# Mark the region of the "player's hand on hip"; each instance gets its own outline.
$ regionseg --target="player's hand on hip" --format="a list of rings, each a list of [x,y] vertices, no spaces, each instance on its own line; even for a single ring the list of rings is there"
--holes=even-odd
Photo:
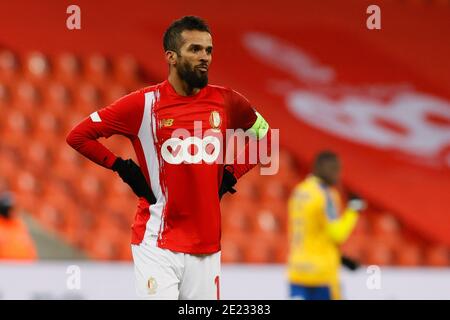
[[[122,158],[118,157],[112,166],[112,170],[118,173],[122,180],[129,185],[135,194],[139,197],[143,197],[151,204],[156,203],[156,199],[151,190],[139,166],[131,159],[123,160]]]
[[[225,165],[224,167],[222,181],[221,185],[219,189],[219,199],[221,199],[224,194],[228,192],[229,192],[233,194],[237,191],[233,188],[237,182],[237,180],[232,171],[233,170],[231,165]]]

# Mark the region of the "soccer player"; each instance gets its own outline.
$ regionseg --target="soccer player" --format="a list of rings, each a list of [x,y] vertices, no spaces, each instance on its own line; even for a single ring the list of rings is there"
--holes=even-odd
[[[289,225],[290,247],[288,267],[288,276],[290,284],[290,295],[291,299],[316,300],[340,299],[339,280],[339,270],[341,262],[352,265],[355,264],[346,258],[342,259],[338,246],[347,240],[357,222],[358,212],[364,208],[364,202],[359,199],[350,200],[347,207],[341,214],[341,199],[334,186],[338,183],[341,169],[339,159],[335,153],[325,150],[317,155],[314,164],[313,174],[297,185],[292,194],[289,201]]]
[[[219,299],[221,218],[219,201],[221,196],[228,191],[234,192],[235,181],[257,164],[240,164],[224,165],[216,160],[217,134],[225,135],[225,129],[242,129],[252,133],[255,139],[271,139],[267,122],[256,112],[247,99],[232,89],[208,84],[208,71],[211,63],[213,47],[210,29],[202,19],[192,16],[186,16],[170,24],[162,40],[169,70],[168,79],[159,84],[141,89],[92,114],[74,128],[67,137],[68,144],[94,162],[117,173],[129,185],[140,199],[132,230],[132,251],[135,268],[136,288],[139,297],[161,299]],[[135,150],[139,166],[130,159],[124,160],[114,154],[98,141],[99,137],[108,137],[117,133],[129,138]],[[201,137],[196,131],[201,123]],[[220,150],[224,150],[225,142],[221,141]]]
[[[6,191],[4,192],[0,192],[0,260],[4,259],[11,260],[35,260],[38,258],[36,246],[30,233],[24,221],[14,211],[14,198],[12,193]]]

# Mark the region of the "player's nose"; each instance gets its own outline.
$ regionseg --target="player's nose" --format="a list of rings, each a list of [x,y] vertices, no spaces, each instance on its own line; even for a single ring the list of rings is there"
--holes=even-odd
[[[204,61],[208,62],[210,59],[210,55],[205,51],[207,50],[202,50],[200,57],[200,60],[203,62]]]

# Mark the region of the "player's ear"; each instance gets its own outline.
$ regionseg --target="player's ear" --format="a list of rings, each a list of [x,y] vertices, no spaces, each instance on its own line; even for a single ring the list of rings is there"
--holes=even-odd
[[[175,65],[176,63],[177,57],[177,53],[175,51],[171,51],[169,50],[165,52],[165,54],[166,62],[170,65]]]

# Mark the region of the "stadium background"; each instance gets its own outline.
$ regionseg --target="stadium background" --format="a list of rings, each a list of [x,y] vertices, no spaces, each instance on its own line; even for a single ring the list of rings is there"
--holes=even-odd
[[[127,266],[131,258],[129,247],[130,229],[136,205],[135,197],[119,178],[81,157],[66,145],[65,136],[72,126],[87,115],[132,90],[164,80],[167,72],[161,44],[162,33],[171,21],[186,14],[203,16],[211,24],[215,49],[209,82],[230,86],[245,94],[267,119],[273,128],[280,128],[281,150],[278,175],[261,177],[255,169],[238,183],[238,193],[223,199],[223,270],[261,270],[272,265],[280,292],[283,285],[282,268],[287,252],[286,200],[293,186],[308,173],[314,154],[323,149],[332,149],[341,156],[344,164],[342,193],[355,192],[368,201],[369,207],[362,215],[355,231],[343,248],[345,253],[367,265],[379,265],[384,270],[394,270],[393,279],[412,273],[419,279],[439,270],[441,278],[449,279],[450,251],[450,61],[450,1],[405,0],[401,1],[279,1],[275,2],[233,1],[204,3],[180,1],[134,1],[59,1],[21,1],[0,3],[0,189],[14,191],[17,212],[25,222],[37,246],[38,262],[26,266],[26,270],[58,259],[70,259],[61,266],[85,259]],[[75,3],[81,7],[81,30],[68,30],[66,7]],[[368,30],[366,9],[372,3],[381,7],[381,30]],[[116,137],[103,141],[119,155],[135,157],[126,139]],[[11,257],[5,253],[0,268],[11,266]],[[12,281],[7,272],[1,272],[0,281]],[[420,290],[432,291],[431,281]],[[9,290],[0,285],[4,297]],[[253,287],[256,298],[260,289]]]

